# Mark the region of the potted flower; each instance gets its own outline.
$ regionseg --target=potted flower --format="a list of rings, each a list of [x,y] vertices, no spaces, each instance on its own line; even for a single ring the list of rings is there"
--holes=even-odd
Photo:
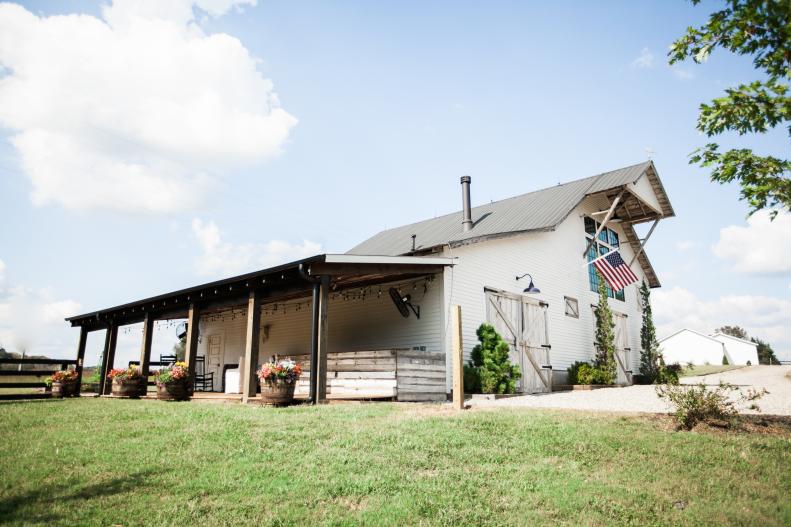
[[[112,388],[111,392],[113,396],[124,397],[138,397],[146,387],[145,382],[139,369],[135,366],[131,366],[127,369],[112,369],[107,376],[112,382]]]
[[[285,405],[293,402],[296,383],[302,372],[301,365],[290,359],[284,359],[275,362],[271,362],[263,364],[257,373],[260,383],[261,389],[262,401],[267,404],[278,405]]]
[[[189,391],[187,385],[189,376],[187,366],[185,362],[176,362],[160,370],[155,373],[157,385],[157,398],[163,400],[172,400],[181,401],[189,399]]]
[[[52,397],[68,397],[75,396],[77,392],[77,374],[76,370],[63,370],[55,372],[45,380],[46,384],[51,386]]]

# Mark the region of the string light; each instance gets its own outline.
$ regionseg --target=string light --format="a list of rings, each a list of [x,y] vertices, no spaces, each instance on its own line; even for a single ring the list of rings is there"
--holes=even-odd
[[[382,285],[374,285],[330,293],[329,297],[332,301],[353,302],[365,302],[372,298],[381,299],[383,291]],[[281,302],[261,305],[261,313],[265,316],[281,316],[294,311],[298,312],[311,307],[312,300],[304,300]],[[215,312],[201,314],[200,323],[209,322],[218,322],[222,323],[236,320],[237,318],[246,319],[247,313],[247,307],[232,307]],[[418,287],[422,284],[422,294],[418,299],[413,297],[412,302],[419,303],[429,291],[429,286],[434,280],[433,275],[419,279],[389,284],[385,287],[395,287],[400,290],[418,291]],[[164,329],[170,330],[182,323],[183,319],[156,320],[155,325],[157,331]],[[142,333],[142,327],[136,328],[125,325],[122,331],[126,334],[137,332]],[[199,342],[202,331],[198,331]]]

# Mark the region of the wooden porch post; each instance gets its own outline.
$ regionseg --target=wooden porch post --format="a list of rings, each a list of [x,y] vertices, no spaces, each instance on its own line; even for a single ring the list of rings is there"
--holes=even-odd
[[[260,296],[256,290],[251,290],[248,297],[246,335],[246,340],[242,379],[243,384],[242,391],[242,402],[247,403],[250,399],[256,396],[257,389],[256,372],[258,364],[260,335],[261,309],[261,300]]]
[[[195,368],[197,356],[199,331],[200,308],[194,303],[190,303],[188,311],[187,330],[185,346],[185,360],[189,374],[188,384],[190,395],[194,392],[195,373]]]
[[[114,324],[111,323],[107,330],[106,334],[102,365],[102,377],[100,381],[100,395],[105,395],[111,392],[111,382],[107,379],[107,375],[113,367],[117,341],[117,335],[118,327]]]
[[[326,401],[327,397],[327,369],[328,347],[328,333],[327,329],[330,277],[326,275],[321,277],[319,311],[317,358],[316,365],[311,364],[311,370],[316,369],[316,402],[320,403]]]
[[[452,323],[452,338],[453,380],[453,409],[464,410],[464,381],[463,358],[463,343],[461,319],[461,305],[451,305]]]
[[[146,396],[148,389],[148,381],[150,366],[150,358],[154,326],[155,320],[151,314],[152,313],[146,313],[143,323],[143,330],[140,362],[139,366],[143,381],[141,389],[141,395]]]
[[[77,375],[77,381],[76,394],[80,396],[83,367],[88,331],[85,326],[81,326],[76,359],[77,359],[76,369]]]

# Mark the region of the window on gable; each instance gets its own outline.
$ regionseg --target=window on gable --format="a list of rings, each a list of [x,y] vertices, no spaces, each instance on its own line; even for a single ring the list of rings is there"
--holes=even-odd
[[[570,297],[564,297],[565,311],[565,315],[574,318],[579,318],[579,309],[578,300]]]
[[[588,252],[588,262],[592,261],[598,257],[607,254],[613,250],[618,249],[620,245],[618,233],[606,226],[601,232],[596,240],[591,246]],[[586,234],[585,241],[586,245],[592,240],[595,233],[601,224],[590,217],[584,217]],[[587,265],[588,269],[590,290],[594,292],[598,291],[599,280],[600,278],[594,265]],[[614,291],[606,284],[607,293],[609,297],[614,298],[621,301],[625,300],[624,290]]]

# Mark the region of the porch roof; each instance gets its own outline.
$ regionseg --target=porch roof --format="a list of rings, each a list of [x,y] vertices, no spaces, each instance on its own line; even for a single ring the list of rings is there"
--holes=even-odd
[[[190,304],[196,303],[201,305],[204,311],[246,303],[249,292],[254,289],[259,291],[264,302],[285,300],[310,295],[313,283],[304,277],[330,276],[330,288],[334,291],[437,273],[454,264],[454,259],[440,257],[352,255],[348,254],[321,254],[307,258],[265,269],[199,285],[87,313],[66,318],[71,325],[85,327],[90,330],[107,328],[110,324],[121,325],[141,322],[147,314],[159,319],[172,318],[186,318]]]

